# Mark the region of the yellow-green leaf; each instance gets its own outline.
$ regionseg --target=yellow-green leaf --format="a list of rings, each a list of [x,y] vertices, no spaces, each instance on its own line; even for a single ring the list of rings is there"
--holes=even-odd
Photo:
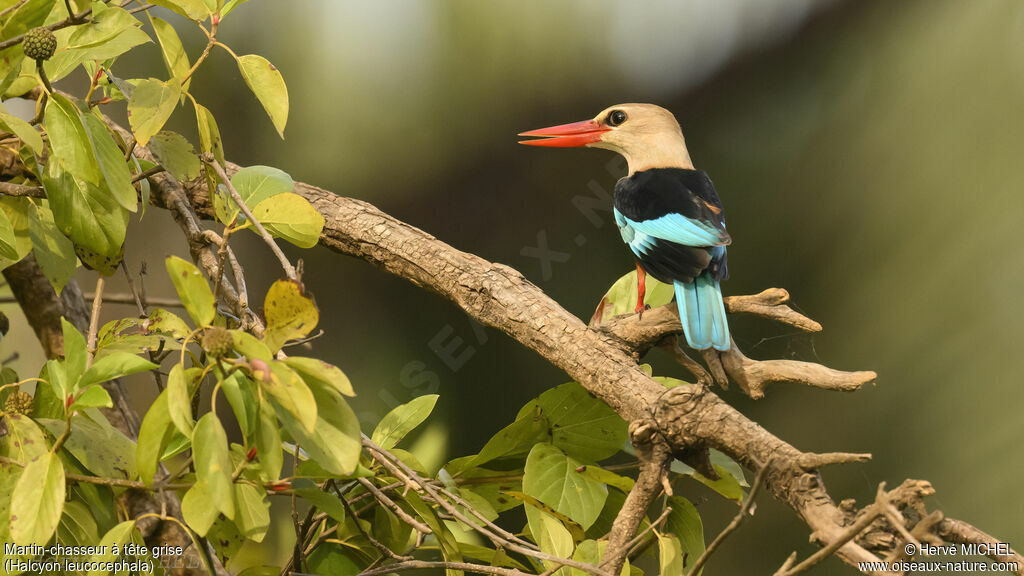
[[[188,72],[191,66],[188,56],[178,35],[171,24],[159,18],[154,17],[149,13],[150,21],[155,31],[160,45],[163,58],[166,67],[171,76],[180,82]],[[182,88],[187,91],[188,82]]]
[[[0,122],[2,126],[19,138],[37,154],[42,154],[44,149],[43,141],[41,136],[32,125],[22,119],[4,112],[0,112]]]
[[[159,161],[162,167],[179,181],[190,181],[199,176],[201,168],[200,160],[191,143],[182,135],[169,131],[161,131],[153,136],[149,143],[149,149]]]
[[[391,449],[409,433],[423,422],[431,414],[439,395],[433,394],[420,396],[405,404],[399,406],[389,412],[377,425],[372,435],[372,441],[385,449]]]
[[[263,106],[282,139],[287,120],[289,108],[289,100],[286,84],[280,72],[269,61],[258,55],[245,55],[238,58],[238,65],[245,81]]]
[[[290,280],[278,280],[269,288],[264,304],[264,313],[267,323],[263,341],[272,351],[276,351],[288,340],[304,337],[315,328],[319,320],[319,312],[312,298],[304,293],[298,283]]]
[[[167,406],[171,420],[180,432],[187,436],[191,435],[193,427],[193,418],[191,406],[191,393],[188,379],[181,364],[175,364],[169,372],[166,391],[167,395]]]
[[[166,261],[166,268],[179,297],[190,316],[197,326],[209,326],[216,315],[216,309],[214,296],[206,280],[193,264],[175,256],[169,256]]]
[[[7,216],[5,211],[0,210],[0,258],[4,258],[12,260],[19,260],[17,246],[17,239],[13,225]]]
[[[198,21],[205,20],[211,13],[209,8],[203,0],[155,0],[150,3],[166,8],[190,19]]]
[[[99,255],[116,259],[122,253],[129,212],[120,205],[110,192],[87,182],[81,181],[65,170],[59,161],[50,159],[42,176],[44,186],[57,227],[77,245]]]
[[[75,272],[77,265],[76,256],[73,243],[59,231],[55,223],[53,214],[44,202],[37,205],[29,203],[30,226],[29,230],[35,256],[44,274],[50,282],[57,294],[59,294]],[[4,241],[3,224],[7,219],[0,210],[0,255],[4,255],[3,245]]]
[[[267,230],[273,235],[284,239],[299,247],[308,248],[315,246],[325,225],[325,219],[305,198],[293,193],[285,193],[265,199],[253,208],[253,216],[262,223]]]
[[[145,79],[138,82],[128,104],[128,111],[129,121],[138,144],[145,146],[153,135],[159,132],[176,107],[181,91],[181,86],[175,78],[164,82],[154,79]]]
[[[72,174],[90,183],[99,185],[101,176],[80,111],[72,102],[62,95],[55,93],[49,98],[44,115],[44,121],[54,158],[58,159]]]
[[[64,467],[58,456],[51,452],[47,452],[26,465],[14,488],[12,495],[10,527],[11,535],[15,543],[22,545],[35,544],[43,545],[50,539],[59,523],[65,499],[65,480]]]
[[[684,576],[683,565],[683,552],[679,541],[673,534],[662,534],[656,532],[659,546],[660,574],[663,576]]]
[[[131,539],[132,533],[135,528],[135,520],[129,520],[119,523],[112,528],[102,537],[97,548],[102,551],[94,555],[90,559],[93,564],[100,566],[116,561],[121,556],[120,551],[122,546],[128,543]],[[98,569],[89,571],[87,576],[106,576],[110,572],[107,570]]]
[[[93,114],[85,114],[84,123],[91,147],[107,187],[120,206],[132,212],[137,211],[138,201],[137,193],[131,182],[132,178],[123,154],[115,142],[102,119]]]
[[[232,468],[226,434],[217,416],[212,413],[206,413],[198,421],[193,432],[193,455],[197,478],[197,482],[211,498],[215,507],[229,519],[235,519],[234,493],[232,487]]]

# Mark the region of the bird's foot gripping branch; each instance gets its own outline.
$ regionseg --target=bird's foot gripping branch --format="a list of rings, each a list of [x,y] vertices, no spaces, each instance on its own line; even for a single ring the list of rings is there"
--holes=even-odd
[[[838,390],[855,389],[874,380],[873,372],[837,372],[815,364],[747,359],[735,348],[705,354],[703,367],[678,345],[679,313],[652,281],[643,317],[634,314],[637,293],[621,295],[630,277],[612,289],[589,328],[514,270],[454,248],[368,204],[301,183],[268,166],[241,168],[227,161],[214,113],[194,99],[195,73],[215,48],[228,54],[280,133],[289,109],[282,73],[258,55],[236,55],[216,35],[239,2],[161,2],[205,37],[205,49],[191,61],[171,23],[145,16],[155,33],[169,80],[119,79],[115,58],[149,40],[139,18],[151,5],[66,2],[18,2],[0,12],[0,86],[5,96],[34,98],[38,112],[30,123],[1,112],[0,269],[50,359],[27,375],[0,370],[0,541],[21,546],[25,561],[59,561],[54,545],[107,546],[90,561],[136,560],[163,564],[171,574],[288,574],[384,574],[428,568],[509,576],[528,574],[619,575],[628,561],[630,573],[697,574],[725,538],[749,516],[752,501],[761,489],[795,509],[823,549],[805,560],[788,562],[779,573],[796,574],[832,554],[867,572],[871,562],[900,559],[901,543],[971,542],[1003,560],[1022,560],[980,530],[923,508],[930,485],[910,480],[859,511],[852,502],[833,503],[816,470],[826,464],[863,460],[865,455],[802,453],[731,408],[711,388],[732,380],[752,397],[762,397],[771,382],[795,382]],[[347,399],[364,384],[351,384],[339,367],[287,353],[318,327],[318,308],[302,284],[302,271],[278,247],[279,240],[304,248],[319,244],[378,266],[461,306],[474,320],[505,332],[567,373],[573,381],[553,387],[522,408],[512,422],[471,453],[428,470],[409,439],[440,399],[425,395],[397,408],[378,423],[358,422]],[[145,218],[173,218],[193,261],[171,258],[164,262],[177,296],[159,307],[122,262],[128,224],[152,206]],[[284,276],[263,296],[263,315],[254,311],[232,240],[247,229],[257,233]],[[290,512],[294,547],[265,567],[235,567],[240,547],[270,537],[270,502]],[[737,516],[720,535],[705,539],[698,511],[675,488],[699,481],[739,505]],[[729,312],[759,314],[807,330],[821,327],[786,307],[784,290],[725,299]],[[667,346],[695,375],[696,384],[655,376],[638,359],[653,346]],[[120,377],[146,371],[158,396],[139,418],[125,394]],[[162,127],[183,103],[196,123],[198,146]],[[104,302],[121,300],[135,304],[138,314],[100,324]],[[90,307],[73,277],[79,262],[98,273]],[[75,96],[53,86],[81,67],[91,82]],[[123,271],[131,294],[108,294],[102,277]],[[106,106],[124,106],[130,114],[127,129],[100,112]],[[153,556],[159,545],[184,552],[182,557]],[[7,334],[27,347],[30,334]],[[755,473],[748,490],[743,467]]]

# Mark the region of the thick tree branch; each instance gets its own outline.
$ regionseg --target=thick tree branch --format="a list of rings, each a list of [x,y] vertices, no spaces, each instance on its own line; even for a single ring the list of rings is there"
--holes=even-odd
[[[610,574],[619,574],[629,551],[630,545],[640,523],[646,515],[648,508],[661,492],[663,487],[668,487],[667,476],[669,466],[672,461],[671,449],[657,433],[654,423],[636,420],[630,424],[630,437],[641,463],[637,482],[629,493],[608,534],[608,543],[602,565]]]

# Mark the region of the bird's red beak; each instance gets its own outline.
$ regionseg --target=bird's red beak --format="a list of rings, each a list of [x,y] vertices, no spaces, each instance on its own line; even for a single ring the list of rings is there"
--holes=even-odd
[[[584,121],[561,125],[520,133],[519,136],[529,136],[538,137],[540,139],[520,141],[520,144],[535,146],[556,147],[581,147],[601,140],[601,135],[611,129],[592,120]]]

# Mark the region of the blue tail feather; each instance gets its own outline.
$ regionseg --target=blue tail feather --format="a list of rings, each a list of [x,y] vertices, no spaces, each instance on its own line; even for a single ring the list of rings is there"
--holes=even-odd
[[[691,283],[674,282],[677,305],[684,333],[689,346],[699,350],[704,350],[712,347],[723,352],[729,349],[731,340],[719,283],[707,274],[702,274]]]

